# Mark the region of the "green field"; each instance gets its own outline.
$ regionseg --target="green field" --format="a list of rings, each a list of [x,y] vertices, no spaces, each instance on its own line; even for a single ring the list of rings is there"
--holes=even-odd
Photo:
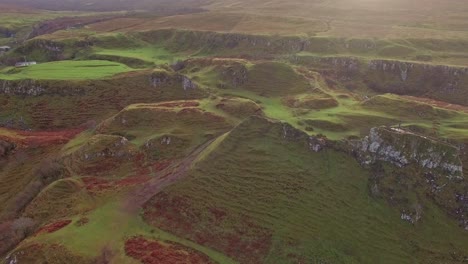
[[[174,54],[169,52],[164,48],[155,46],[150,46],[146,47],[141,47],[121,49],[97,49],[94,54],[102,55],[106,55],[123,57],[139,59],[148,62],[152,62],[156,64],[163,64],[165,63],[172,64],[180,60],[182,60],[185,58],[183,56]]]
[[[31,79],[54,80],[75,80],[96,79],[109,78],[116,74],[131,71],[133,70],[129,67],[119,63],[108,61],[90,60],[88,61],[62,61],[43,63],[23,68],[7,68],[0,71],[0,79],[11,80]]]
[[[0,258],[9,263],[92,264],[98,263],[199,264],[204,257],[220,264],[370,263],[430,263],[459,264],[468,261],[468,181],[463,174],[468,168],[468,10],[462,0],[328,0],[324,1],[298,0],[200,0],[158,1],[136,0],[132,1],[104,0],[91,4],[87,0],[0,0],[0,44],[13,47],[0,55]],[[12,67],[26,58],[39,63],[28,67]],[[28,8],[11,5],[15,1],[31,6]]]

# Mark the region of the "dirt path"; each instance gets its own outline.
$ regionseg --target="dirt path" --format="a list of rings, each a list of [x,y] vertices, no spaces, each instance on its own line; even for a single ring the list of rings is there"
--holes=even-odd
[[[167,169],[162,172],[164,176],[155,178],[145,183],[144,186],[139,187],[132,191],[124,202],[123,209],[127,212],[131,214],[137,214],[145,203],[161,191],[170,185],[178,181],[187,176],[189,170],[194,161],[215,139],[213,139],[205,143],[197,148],[185,158],[180,162],[176,165]]]

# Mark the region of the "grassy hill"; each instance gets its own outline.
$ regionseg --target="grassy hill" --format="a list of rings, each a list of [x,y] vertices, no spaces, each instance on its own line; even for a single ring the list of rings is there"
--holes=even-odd
[[[468,259],[468,184],[464,175],[468,165],[468,41],[466,4],[460,0],[373,1],[369,0],[265,1],[260,0],[104,1],[0,0],[0,45],[11,45],[11,51],[0,51],[0,256],[8,263],[364,263],[462,263]],[[13,67],[26,58],[39,64],[22,68]]]
[[[284,263],[324,261],[334,263],[407,263],[424,262],[434,257],[450,261],[448,255],[442,257],[433,246],[435,238],[441,248],[455,246],[462,256],[467,237],[462,233],[457,237],[447,234],[458,229],[454,224],[440,225],[440,212],[435,208],[428,209],[431,216],[415,229],[410,225],[401,222],[399,214],[379,200],[371,197],[367,192],[369,171],[363,170],[349,155],[330,149],[318,154],[309,153],[301,138],[292,141],[284,140],[284,128],[282,124],[256,118],[252,118],[238,126],[218,143],[215,149],[203,154],[189,172],[190,178],[174,185],[157,195],[145,205],[144,219],[154,226],[216,249],[243,263]],[[403,240],[411,235],[418,239]]]

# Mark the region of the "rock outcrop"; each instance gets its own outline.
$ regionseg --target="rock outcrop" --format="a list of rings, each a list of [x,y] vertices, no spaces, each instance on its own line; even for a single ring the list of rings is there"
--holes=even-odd
[[[132,145],[125,137],[109,135],[95,135],[94,137],[90,138],[88,142],[78,150],[75,154],[78,154],[78,158],[83,161],[92,162],[100,160],[109,158],[113,158],[122,160],[126,160],[131,158],[135,155],[136,149]]]
[[[383,60],[371,60],[363,76],[365,83],[373,90],[380,93],[393,93],[407,95],[425,96],[434,99],[462,105],[468,105],[468,101],[465,96],[467,91],[466,86],[468,83],[468,68],[451,66],[426,64]]]
[[[304,132],[291,126],[290,124],[284,123],[282,125],[283,133],[282,137],[286,140],[290,141],[301,142],[301,141],[305,143],[309,150],[315,152],[319,152],[323,150],[327,147],[327,140],[325,137],[317,136],[310,136],[308,135]]]
[[[218,70],[221,74],[223,80],[234,87],[239,87],[243,85],[247,82],[248,78],[248,70],[247,68],[244,64],[236,62],[234,63],[229,64],[231,65],[222,65],[224,66],[218,68]]]
[[[377,93],[392,93],[404,95],[424,96],[433,99],[461,105],[468,105],[467,93],[468,77],[468,67],[462,67],[411,62],[392,60],[367,60],[354,57],[332,57],[310,56],[292,56],[290,60],[294,63],[315,68],[320,73],[328,80],[338,81],[350,89],[361,83]]]
[[[0,141],[0,159],[1,159],[7,156],[16,148],[15,144],[7,141],[1,140]]]
[[[389,162],[399,167],[407,166],[411,163],[418,164],[421,168],[440,171],[449,177],[463,177],[463,167],[459,157],[459,151],[455,146],[420,135],[415,134],[411,132],[396,128],[379,127],[371,129],[370,134],[362,140],[355,143],[355,149],[361,162],[367,165],[373,164],[377,161],[384,161]]]
[[[24,81],[1,81],[0,89],[0,93],[3,94],[11,95],[34,96],[39,96],[45,93],[45,88],[43,87],[35,81],[33,80],[26,80]]]
[[[371,129],[370,135],[361,140],[351,141],[353,152],[362,165],[368,167],[373,175],[369,178],[370,193],[374,196],[384,197],[391,204],[400,210],[402,220],[415,224],[423,219],[426,203],[433,202],[458,221],[460,226],[468,230],[468,183],[463,174],[463,166],[460,156],[460,148],[444,142],[397,128],[378,127]],[[383,164],[391,164],[394,166],[387,166]]]
[[[166,86],[180,85],[184,91],[193,90],[197,88],[197,84],[188,77],[184,75],[180,74],[173,74],[168,72],[162,71],[158,71],[153,73],[150,77],[150,82],[152,86],[158,88]]]
[[[31,80],[25,79],[27,80],[17,80],[13,81],[7,80],[0,80],[0,94],[20,96],[35,97],[46,95],[73,96],[85,94],[85,88],[80,85],[77,82],[75,86],[73,82],[57,81],[45,81]]]

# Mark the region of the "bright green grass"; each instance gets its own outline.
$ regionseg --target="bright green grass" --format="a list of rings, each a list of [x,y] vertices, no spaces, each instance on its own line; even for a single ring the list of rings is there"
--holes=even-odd
[[[63,61],[51,62],[29,66],[24,68],[8,68],[0,71],[0,79],[12,80],[29,79],[56,80],[73,80],[96,79],[112,77],[113,75],[124,72],[131,71],[132,69],[125,65],[115,62],[96,60],[88,60],[86,61]]]
[[[96,54],[101,55],[107,55],[125,57],[134,58],[149,62],[152,62],[157,64],[172,63],[178,62],[176,61],[185,59],[183,55],[175,54],[171,53],[165,49],[161,47],[153,46],[147,47],[137,47],[122,49],[104,49],[100,48],[95,51]]]
[[[113,260],[114,263],[138,263],[138,262],[126,256],[124,250],[124,245],[127,238],[141,235],[145,237],[163,241],[172,241],[194,249],[207,255],[219,263],[236,263],[222,254],[206,247],[201,246],[195,243],[147,225],[138,215],[132,215],[128,213],[122,208],[120,203],[115,201],[105,203],[94,211],[89,216],[89,223],[80,227],[72,224],[54,233],[31,238],[29,241],[37,241],[42,243],[59,244],[63,245],[73,252],[86,256],[95,257],[100,254],[102,249],[106,248],[111,249],[115,254]],[[80,217],[75,217],[73,221],[77,221]]]
[[[467,113],[453,111],[427,106],[425,110],[427,116],[418,116],[419,112],[414,109],[414,104],[425,105],[420,103],[415,103],[395,95],[386,94],[380,96],[387,104],[380,103],[373,107],[364,107],[361,102],[349,98],[345,99],[334,97],[340,104],[336,107],[326,109],[298,111],[290,108],[284,105],[280,97],[264,97],[249,91],[238,89],[233,89],[229,90],[219,90],[218,94],[237,96],[250,99],[257,102],[263,107],[263,111],[268,117],[286,122],[301,130],[305,130],[309,126],[303,121],[312,120],[319,120],[323,122],[329,122],[333,124],[341,125],[344,129],[340,131],[328,129],[326,125],[317,127],[313,126],[314,130],[307,133],[312,134],[325,134],[329,139],[338,140],[351,136],[361,136],[365,135],[369,132],[370,128],[383,125],[389,126],[402,125],[414,125],[427,128],[432,129],[434,122],[439,123],[436,129],[440,136],[448,138],[459,139],[467,139],[468,135],[465,124],[468,117]]]

